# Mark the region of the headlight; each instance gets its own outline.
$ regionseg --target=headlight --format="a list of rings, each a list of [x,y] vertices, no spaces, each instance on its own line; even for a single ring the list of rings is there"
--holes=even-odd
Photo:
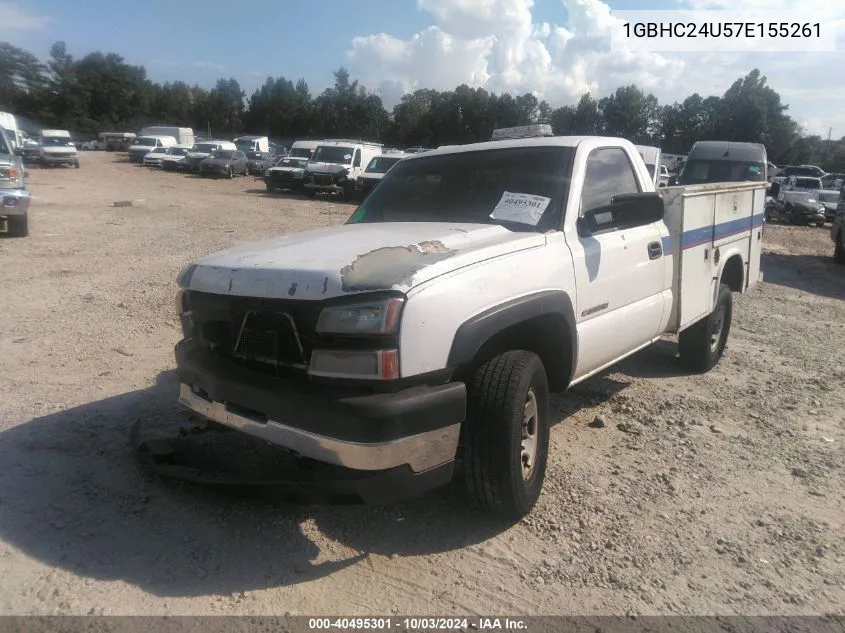
[[[404,302],[402,298],[395,297],[388,299],[333,306],[328,306],[321,311],[317,325],[317,331],[321,333],[342,334],[390,334],[395,333],[399,325],[401,309]]]
[[[184,338],[188,339],[192,337],[194,328],[194,324],[192,316],[191,299],[190,291],[185,290],[179,290],[176,295],[176,309],[180,322]]]

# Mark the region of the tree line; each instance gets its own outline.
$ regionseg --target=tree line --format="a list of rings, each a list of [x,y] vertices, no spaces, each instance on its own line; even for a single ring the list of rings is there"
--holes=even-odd
[[[576,104],[555,107],[529,93],[515,96],[462,85],[450,91],[420,89],[408,94],[389,112],[378,95],[366,89],[342,67],[334,73],[334,85],[314,97],[305,81],[271,76],[248,97],[235,78],[219,79],[211,90],[180,81],[161,83],[150,81],[144,67],[128,64],[116,53],[93,52],[76,60],[61,41],[53,44],[47,61],[8,43],[0,42],[0,110],[19,114],[34,127],[54,127],[70,130],[80,138],[106,131],[136,131],[145,125],[160,123],[191,127],[200,134],[209,129],[215,137],[244,133],[264,134],[278,139],[349,137],[378,141],[397,147],[416,145],[431,147],[487,140],[495,128],[540,123],[551,124],[556,134],[598,134],[624,137],[637,143],[658,146],[667,153],[686,153],[696,140],[724,140],[762,142],[767,148],[769,159],[776,164],[817,164],[830,171],[845,171],[845,137],[833,141],[803,134],[780,97],[757,68],[735,81],[722,96],[691,95],[681,102],[660,105],[656,97],[633,85],[618,87],[614,93],[599,99],[585,93]]]

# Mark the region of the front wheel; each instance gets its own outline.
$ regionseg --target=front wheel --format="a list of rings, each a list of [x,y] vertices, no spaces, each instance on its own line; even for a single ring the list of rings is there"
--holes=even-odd
[[[725,284],[720,284],[719,291],[714,309],[710,314],[686,329],[679,333],[679,352],[681,363],[687,368],[698,373],[705,373],[714,367],[722,357],[730,331],[732,316],[732,296],[730,288]]]
[[[518,350],[506,352],[484,363],[475,373],[469,386],[467,416],[464,429],[463,454],[465,467],[464,482],[471,501],[481,509],[516,521],[528,514],[537,502],[543,485],[547,463],[550,415],[548,380],[542,361],[532,352]]]

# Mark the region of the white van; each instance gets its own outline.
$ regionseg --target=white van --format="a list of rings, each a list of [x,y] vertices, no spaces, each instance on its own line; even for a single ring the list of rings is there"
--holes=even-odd
[[[332,140],[320,142],[307,164],[305,174],[305,189],[309,197],[314,197],[318,192],[342,194],[345,199],[351,199],[355,194],[355,183],[366,167],[374,157],[382,153],[384,145],[353,140]]]
[[[301,140],[293,143],[290,148],[288,155],[289,157],[306,158],[310,159],[317,147],[322,143],[327,142],[324,140]]]
[[[757,143],[718,141],[698,141],[692,147],[678,177],[678,185],[695,185],[713,183],[740,182],[767,182],[767,155],[765,146]]]
[[[225,140],[210,140],[196,143],[192,146],[185,159],[185,169],[192,171],[198,170],[200,163],[211,155],[215,150],[224,150],[235,151],[238,149],[234,142]]]
[[[247,154],[258,152],[265,153],[269,153],[270,150],[268,137],[264,136],[255,136],[249,135],[235,138],[234,143],[237,149]]]
[[[660,148],[656,147],[639,145],[635,145],[635,147],[643,159],[656,187],[658,184],[660,173],[660,158],[661,152]]]
[[[157,135],[138,136],[128,150],[130,162],[142,163],[145,155],[153,151],[171,147],[179,144],[174,136]]]
[[[71,165],[79,169],[77,149],[71,137],[70,133],[66,130],[59,130],[45,129],[40,131],[39,142],[39,151],[38,162],[42,165]]]
[[[177,144],[192,146],[195,142],[195,136],[192,128],[187,128],[171,126],[149,126],[141,129],[137,136],[139,137],[146,136],[171,136],[176,139]]]

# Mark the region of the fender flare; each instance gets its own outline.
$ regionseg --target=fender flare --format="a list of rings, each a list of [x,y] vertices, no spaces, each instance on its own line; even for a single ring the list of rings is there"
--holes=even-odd
[[[509,328],[534,318],[549,315],[558,315],[562,317],[567,326],[571,358],[570,375],[565,378],[568,385],[577,366],[578,354],[578,341],[575,314],[571,299],[567,293],[561,290],[549,290],[530,294],[511,300],[488,309],[468,319],[459,326],[454,336],[448,359],[448,366],[454,368],[472,362],[484,344],[494,336]]]

